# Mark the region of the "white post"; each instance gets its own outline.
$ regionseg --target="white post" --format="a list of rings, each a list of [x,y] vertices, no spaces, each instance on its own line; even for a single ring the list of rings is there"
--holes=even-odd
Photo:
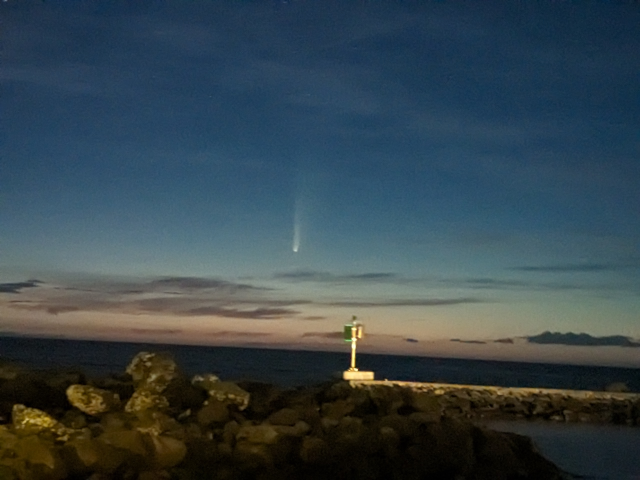
[[[351,328],[352,335],[351,342],[351,363],[349,371],[359,371],[356,367],[356,352],[357,332],[357,328],[358,328],[356,324],[354,324]]]
[[[353,316],[352,323],[344,325],[343,336],[344,340],[351,343],[351,357],[350,368],[344,371],[342,376],[344,380],[353,381],[372,381],[375,377],[374,372],[370,371],[359,371],[356,367],[356,347],[358,339],[363,338],[363,325],[356,321],[356,316]]]

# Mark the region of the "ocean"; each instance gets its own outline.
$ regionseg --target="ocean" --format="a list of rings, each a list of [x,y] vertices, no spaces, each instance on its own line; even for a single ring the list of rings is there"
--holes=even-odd
[[[298,351],[254,348],[215,347],[24,338],[20,337],[0,337],[0,360],[11,361],[36,369],[62,368],[80,368],[89,375],[103,375],[123,372],[132,357],[140,351],[170,352],[185,374],[214,373],[224,380],[253,380],[267,382],[286,387],[316,384],[331,379],[349,366],[349,351],[346,346],[344,352]],[[614,382],[623,382],[634,392],[640,392],[640,369],[564,365],[384,355],[358,354],[359,369],[374,371],[377,379],[465,384],[593,390],[600,390]],[[491,422],[490,427],[523,434],[532,437],[543,454],[570,473],[582,475],[586,478],[602,480],[640,480],[640,428],[610,425],[585,425],[523,422]]]

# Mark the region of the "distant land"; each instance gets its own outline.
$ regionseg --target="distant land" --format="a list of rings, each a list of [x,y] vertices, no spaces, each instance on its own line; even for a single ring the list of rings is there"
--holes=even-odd
[[[631,347],[640,347],[640,342],[636,341],[630,337],[619,335],[597,337],[584,333],[571,333],[573,332],[564,333],[546,331],[538,335],[512,338],[502,338],[493,341],[496,343],[501,343],[512,344],[518,342],[525,341],[529,343],[540,344],[578,346],[608,346]],[[459,342],[462,340],[452,338],[451,342]],[[464,343],[469,343],[472,341],[467,341]]]

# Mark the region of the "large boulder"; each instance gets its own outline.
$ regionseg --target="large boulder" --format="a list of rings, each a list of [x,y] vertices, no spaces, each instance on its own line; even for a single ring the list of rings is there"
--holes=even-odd
[[[132,359],[131,363],[127,366],[126,371],[132,378],[136,390],[143,388],[148,391],[157,394],[162,393],[177,375],[177,366],[171,355],[164,353],[158,353],[140,352]]]
[[[207,375],[197,375],[192,380],[193,385],[206,391],[211,398],[226,403],[236,405],[239,411],[245,410],[248,407],[250,399],[250,394],[234,383],[225,381],[219,381],[218,377],[214,375],[209,374]]]
[[[118,394],[92,386],[86,385],[76,385],[68,386],[66,393],[69,403],[83,412],[94,416],[118,409],[120,406],[120,399]]]
[[[134,392],[132,396],[127,402],[125,406],[125,412],[132,413],[137,413],[148,410],[166,410],[169,406],[169,402],[164,396],[154,392],[153,390],[139,389]]]
[[[12,415],[12,422],[13,430],[20,436],[26,436],[42,434],[47,434],[54,438],[64,438],[68,433],[68,429],[54,418],[45,412],[34,408],[30,408],[20,404],[16,404],[13,408]]]

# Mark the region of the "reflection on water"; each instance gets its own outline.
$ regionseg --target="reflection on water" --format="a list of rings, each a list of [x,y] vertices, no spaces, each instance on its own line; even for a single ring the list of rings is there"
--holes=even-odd
[[[640,480],[640,428],[614,425],[594,425],[515,421],[487,421],[482,424],[496,430],[512,432],[532,437],[544,456],[569,473],[582,475],[590,479],[607,480]]]

